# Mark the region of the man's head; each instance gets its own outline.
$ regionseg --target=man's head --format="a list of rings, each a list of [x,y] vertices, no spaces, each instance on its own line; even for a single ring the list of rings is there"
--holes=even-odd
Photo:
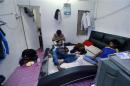
[[[81,43],[79,43],[75,45],[75,49],[81,50],[85,48],[83,44]]]
[[[113,39],[109,41],[109,47],[114,48],[115,49],[119,47],[120,43],[118,40],[114,39]]]
[[[30,61],[35,61],[33,62],[37,61],[38,56],[37,55],[36,51],[32,49],[26,49],[22,52],[22,56],[20,57],[22,57],[20,61],[19,62],[19,63],[21,66],[25,64]]]
[[[61,30],[57,30],[56,33],[59,37],[62,33],[62,31]]]

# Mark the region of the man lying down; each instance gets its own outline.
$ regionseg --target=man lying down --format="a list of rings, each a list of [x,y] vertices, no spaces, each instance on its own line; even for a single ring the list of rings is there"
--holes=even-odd
[[[83,58],[83,57],[87,52],[85,49],[84,45],[80,43],[76,44],[70,51],[69,53],[69,49],[67,47],[55,46],[55,48],[53,50],[53,61],[54,65],[56,65],[59,70],[62,70],[64,68],[68,68],[76,66],[78,66],[82,65],[86,63],[89,65],[91,65],[91,64],[86,62]],[[63,59],[63,61],[61,62],[59,62],[59,59]]]

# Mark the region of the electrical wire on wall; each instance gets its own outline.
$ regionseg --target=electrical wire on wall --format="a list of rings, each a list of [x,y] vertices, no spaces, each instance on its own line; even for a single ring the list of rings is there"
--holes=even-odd
[[[20,16],[21,14],[21,19],[23,30],[25,40],[27,48],[28,50],[28,47],[26,35],[24,26],[23,19],[21,11],[21,8],[19,6]]]
[[[98,17],[98,13],[99,5],[99,3],[100,5],[99,0],[95,0],[95,20],[98,20],[103,19],[118,13],[121,12],[126,9],[130,8],[130,4],[125,5],[125,6],[118,9],[113,12],[110,13],[103,16]]]
[[[103,19],[113,15],[123,11],[124,10],[130,8],[130,4],[127,5],[121,8],[116,10],[116,11],[110,13],[100,17],[97,17],[96,20]]]
[[[11,27],[13,26],[11,26],[7,24],[11,24],[6,22],[9,22],[8,17],[12,17],[13,18],[14,17],[15,19],[15,14],[13,13],[6,13],[4,14],[0,14],[0,21],[3,21],[7,23],[6,24],[2,26],[5,27],[3,26],[8,27],[5,29],[12,30],[16,30],[17,29],[19,25],[17,24],[18,25]],[[12,20],[11,19],[11,21],[12,21]],[[16,23],[17,23],[17,22],[16,21]]]
[[[29,8],[31,8],[31,4],[30,0],[29,1]]]
[[[13,19],[16,18],[16,20],[20,18],[20,16],[18,14],[17,5],[16,4],[16,0],[12,0],[14,1],[12,2],[14,7],[14,11],[10,13],[8,13],[0,14],[0,20],[5,21],[3,22],[11,22],[13,20],[9,21],[8,19],[13,18]],[[12,26],[14,27],[10,26],[12,24],[8,23],[4,25],[6,28],[6,29],[10,30],[14,30],[19,29],[17,28],[21,25],[17,23],[19,22],[17,22],[13,23],[17,26]],[[10,18],[8,18],[8,17],[9,17]],[[8,21],[6,21],[6,20],[7,20]],[[9,26],[9,24],[10,24],[10,25]],[[3,27],[3,28],[4,28],[5,27]]]
[[[17,0],[14,1],[15,0],[13,0],[14,2],[13,2],[16,14],[15,15],[16,19],[20,19],[20,23],[21,22],[24,35],[25,43],[28,50],[28,47],[26,35],[24,26],[23,21],[22,12],[21,14],[21,9],[22,8],[18,7],[17,6],[15,1],[16,1]],[[29,8],[30,6],[30,0],[29,1]],[[17,12],[17,8],[18,8],[18,11]],[[16,13],[18,12],[19,12],[20,13]],[[19,25],[21,24],[16,24]]]
[[[97,15],[98,7],[99,0],[95,0],[94,5],[95,6],[94,9],[94,15],[95,21],[97,19]]]
[[[30,0],[28,1],[29,5],[28,3],[28,7],[32,12],[33,10],[31,6],[31,1]]]
[[[26,47],[28,48],[28,45],[27,45],[27,38],[26,38],[25,29],[24,29],[23,20],[22,20],[21,12],[19,7],[17,7],[16,0],[13,0],[13,7],[14,7],[14,11],[10,13],[3,13],[3,14],[0,14],[0,21],[2,21],[5,22],[6,24],[2,25],[2,28],[4,28],[4,29],[8,29],[8,30],[17,30],[18,28],[21,28],[21,27],[18,26],[21,26],[21,23],[22,23],[22,29],[23,29],[24,37],[25,38]],[[12,20],[9,18],[16,19],[16,22],[14,21],[14,22],[11,22]],[[17,22],[17,20],[19,20],[20,19],[20,22]],[[29,5],[30,5],[30,0],[29,0]],[[13,23],[14,25],[10,24]],[[10,26],[10,25],[12,25]],[[14,26],[12,27],[12,26]],[[10,20],[9,19],[10,19]],[[10,23],[9,22],[10,22]]]

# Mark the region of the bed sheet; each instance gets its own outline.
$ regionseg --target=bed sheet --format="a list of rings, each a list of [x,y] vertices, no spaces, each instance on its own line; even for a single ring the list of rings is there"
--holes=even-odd
[[[89,65],[94,65],[88,62],[83,59],[84,55],[80,55],[77,60],[71,63],[64,63],[59,66],[62,68],[69,68],[78,66]],[[53,73],[58,72],[58,70],[56,66],[55,66],[53,62],[53,58],[49,58],[48,65],[48,75]],[[94,55],[90,52],[88,50],[86,55],[92,56]],[[68,46],[66,47],[70,50],[72,50],[74,46]],[[69,53],[70,53],[70,52],[69,51]]]

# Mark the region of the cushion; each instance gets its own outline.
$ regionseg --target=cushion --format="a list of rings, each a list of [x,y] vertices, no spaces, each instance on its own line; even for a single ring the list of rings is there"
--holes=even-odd
[[[96,39],[91,39],[91,41],[95,44],[93,45],[101,49],[105,47],[106,45],[107,47],[107,44],[101,41],[95,40]]]
[[[92,45],[90,46],[85,46],[85,49],[90,52],[94,54],[95,55],[96,55],[100,52],[103,51],[97,47],[96,47]]]
[[[103,34],[98,32],[96,33],[94,33],[93,36],[94,39],[99,40],[103,39]]]
[[[89,41],[91,40],[87,40],[82,43],[86,46],[90,46],[93,45],[93,42]]]
[[[125,42],[125,38],[121,37],[113,36],[108,35],[104,37],[104,41],[107,43],[109,43],[110,40],[115,39],[119,41],[121,46],[125,44],[126,40]]]
[[[128,38],[116,35],[109,34],[95,31],[92,31],[90,36],[89,39],[89,40],[93,42],[94,46],[95,46],[101,49],[104,48],[107,44],[108,46],[109,41],[113,39],[115,39],[119,41],[120,43],[119,47],[119,51],[123,51],[130,50],[130,45],[129,47],[130,41],[130,39]]]
[[[114,39],[113,36],[107,35],[105,36],[104,37],[104,42],[108,44],[110,40]]]
[[[126,43],[126,39],[123,37],[113,35],[109,36],[111,35],[108,35],[104,37],[104,42],[108,44],[110,40],[115,39],[119,41],[119,46],[118,47],[119,51],[123,50],[124,46]]]

